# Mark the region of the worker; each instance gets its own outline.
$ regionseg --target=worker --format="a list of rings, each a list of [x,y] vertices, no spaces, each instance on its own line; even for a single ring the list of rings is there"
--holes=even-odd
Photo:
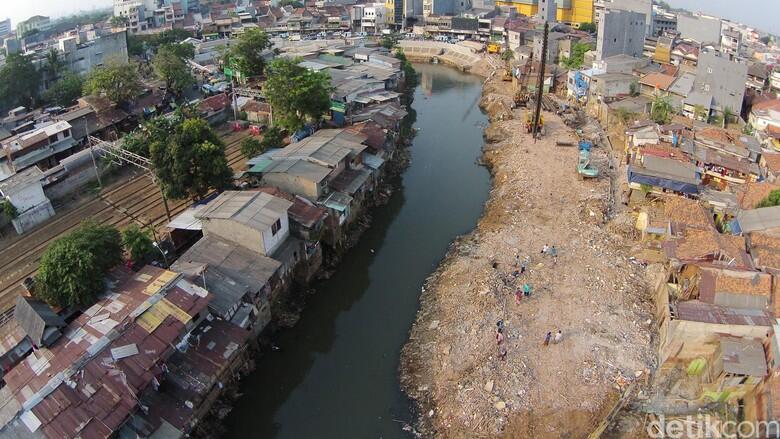
[[[557,249],[555,245],[553,245],[550,250],[549,254],[553,257],[553,260],[554,264],[557,263]]]
[[[529,263],[529,258],[527,255],[520,266],[520,273],[521,275],[524,274],[527,269],[527,267]]]
[[[545,337],[544,342],[544,346],[548,346],[551,340],[552,336],[552,332],[548,331]]]
[[[497,329],[496,333],[496,337],[497,345],[501,345],[502,344],[504,340],[504,336],[502,330],[503,329]]]
[[[541,251],[542,254],[547,254],[549,250],[549,246],[546,244],[544,244],[543,249]]]
[[[562,331],[559,329],[556,334],[554,338],[554,344],[559,344],[562,340]]]
[[[522,296],[522,291],[521,289],[517,289],[515,293],[515,300],[516,304],[519,304],[521,300]]]
[[[507,350],[505,345],[501,345],[500,347],[499,345],[499,359],[503,361],[504,360],[506,359],[507,354]]]
[[[531,289],[532,289],[531,285],[527,283],[526,282],[523,286],[523,292],[524,296],[529,297],[531,293]]]

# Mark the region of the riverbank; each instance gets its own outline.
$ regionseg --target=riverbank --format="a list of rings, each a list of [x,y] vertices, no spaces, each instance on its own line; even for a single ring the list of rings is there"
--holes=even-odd
[[[417,402],[421,415],[419,429],[427,436],[448,437],[532,437],[537,438],[586,437],[605,415],[626,385],[652,366],[651,299],[646,290],[642,269],[629,261],[630,240],[617,233],[620,229],[606,220],[610,188],[609,178],[581,181],[576,177],[577,148],[555,146],[556,140],[573,136],[556,115],[544,113],[547,135],[535,143],[522,127],[526,109],[510,110],[511,85],[496,76],[485,81],[481,107],[487,109],[491,123],[485,132],[484,160],[491,170],[494,185],[476,230],[456,241],[437,270],[428,279],[422,292],[420,309],[401,358],[401,379],[404,390]],[[498,320],[504,320],[506,359],[500,361],[495,331]],[[530,259],[529,271],[517,280],[512,277],[517,256]],[[605,175],[609,171],[603,147],[593,151],[593,160]],[[561,344],[542,345],[546,332],[561,330],[564,336]],[[532,285],[533,293],[516,304],[513,292],[525,283]],[[557,261],[540,253],[545,244],[558,247]]]

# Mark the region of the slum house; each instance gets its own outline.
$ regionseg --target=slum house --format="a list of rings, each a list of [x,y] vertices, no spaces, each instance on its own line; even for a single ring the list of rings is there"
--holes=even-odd
[[[151,386],[156,387],[166,379],[165,363],[180,342],[206,317],[209,293],[176,273],[148,266],[136,274],[119,268],[112,272],[105,295],[67,326],[62,336],[51,347],[38,349],[4,376],[6,386],[0,389],[0,435],[27,437],[34,434],[52,439],[70,439],[80,437],[109,437],[117,431],[138,408],[138,396]]]
[[[73,149],[76,144],[72,136],[70,123],[63,121],[40,125],[34,129],[5,139],[0,144],[3,150],[3,154],[0,158],[0,181],[8,178],[15,173],[26,169],[35,166],[45,171],[58,165],[59,161],[73,153]]]
[[[198,103],[198,109],[200,116],[212,125],[216,125],[225,121],[230,117],[229,109],[231,105],[230,97],[226,93],[222,93],[209,97]]]
[[[745,239],[740,236],[721,234],[714,229],[706,230],[700,230],[688,228],[682,236],[668,239],[663,243],[663,250],[669,261],[670,265],[673,269],[686,264],[710,264],[714,266],[728,268],[732,270],[753,271],[754,267],[752,260],[746,251]]]
[[[36,165],[11,175],[8,179],[0,181],[0,195],[1,199],[10,203],[16,209],[16,216],[11,221],[17,233],[22,234],[50,218],[54,215],[54,210],[50,201],[44,192],[43,187],[44,174]]]
[[[774,206],[770,207],[760,208],[749,210],[744,210],[738,213],[736,219],[736,231],[748,234],[758,232],[775,237],[780,237],[780,206]]]
[[[747,238],[748,248],[755,265],[758,270],[776,275],[780,275],[780,238],[761,232],[752,232],[747,234]],[[778,310],[778,315],[780,315],[780,310]]]
[[[771,183],[765,181],[761,182],[750,182],[732,189],[735,189],[740,209],[745,210],[751,210],[757,208],[757,205],[768,196],[771,192],[780,188],[780,184]]]
[[[764,176],[769,182],[775,182],[778,180],[778,176],[780,176],[780,154],[772,153],[763,153],[759,162]]]
[[[140,396],[140,403],[149,409],[145,411],[137,411],[119,432],[121,437],[186,437],[207,414],[227,383],[232,381],[237,373],[247,366],[247,346],[251,333],[229,322],[216,318],[205,321],[192,331],[185,350],[177,350],[166,362],[166,382],[160,389],[150,388]]]
[[[764,343],[765,358],[768,372],[763,381],[743,398],[744,408],[744,419],[750,421],[766,422],[758,425],[759,430],[757,437],[774,437],[780,434],[780,373],[780,329],[780,325],[776,321],[769,337]]]
[[[628,166],[628,180],[632,199],[635,193],[642,198],[649,191],[659,193],[671,192],[690,196],[694,196],[699,193],[699,186],[701,182],[701,176],[696,167],[691,163],[684,163],[674,159],[645,155],[640,160],[634,161]]]

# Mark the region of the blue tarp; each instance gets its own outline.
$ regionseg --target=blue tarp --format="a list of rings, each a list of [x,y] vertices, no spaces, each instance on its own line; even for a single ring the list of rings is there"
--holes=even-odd
[[[695,194],[699,193],[698,185],[690,183],[681,182],[668,179],[662,177],[643,174],[639,172],[633,167],[629,165],[628,172],[628,182],[633,183],[642,184],[659,187],[687,194]]]

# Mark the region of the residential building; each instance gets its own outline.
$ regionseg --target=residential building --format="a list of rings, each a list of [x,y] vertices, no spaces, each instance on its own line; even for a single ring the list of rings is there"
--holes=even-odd
[[[739,56],[741,48],[742,40],[742,35],[740,32],[732,30],[724,30],[721,35],[720,44],[721,51],[729,55],[733,58]]]
[[[46,196],[43,190],[43,184],[44,174],[37,166],[33,166],[14,174],[5,180],[0,181],[0,197],[13,205],[16,211],[16,216],[11,221],[17,233],[22,234],[48,219],[54,215],[54,210],[50,201]],[[41,340],[32,340],[36,342]]]
[[[753,128],[758,131],[767,131],[771,130],[780,132],[780,99],[773,99],[761,102],[752,106],[748,121]]]
[[[400,29],[404,27],[404,0],[385,0],[386,16],[386,24],[391,28],[396,29]]]
[[[10,34],[13,30],[10,18],[7,18],[3,20],[0,20],[0,38],[5,37],[5,36]]]
[[[24,132],[0,141],[0,145],[3,149],[3,156],[0,156],[0,182],[16,173],[33,166],[37,166],[44,171],[57,165],[60,159],[70,155],[75,144],[71,131],[71,125],[63,120]]]
[[[82,75],[86,75],[95,68],[103,65],[109,60],[122,63],[126,63],[128,59],[127,42],[126,31],[122,31],[113,33],[106,34],[88,41],[79,42],[77,36],[70,36],[62,38],[58,41],[58,48],[62,55],[62,59],[70,71]]]
[[[711,44],[718,46],[721,40],[721,18],[713,17],[702,15],[695,15],[679,14],[677,17],[677,29],[680,33],[681,38],[692,40],[704,45]]]
[[[635,57],[641,57],[644,50],[644,40],[646,29],[645,15],[640,13],[613,9],[606,9],[599,23],[596,52],[597,60],[617,55],[623,54]]]
[[[167,363],[178,347],[185,351],[192,333],[208,315],[207,307],[212,295],[193,281],[174,272],[148,266],[137,273],[118,268],[110,274],[105,294],[61,331],[68,336],[57,338],[51,346],[37,349],[3,376],[6,386],[0,389],[0,398],[3,402],[0,437],[32,437],[52,439],[67,439],[114,436],[140,407],[140,398],[148,388],[158,390],[161,380],[167,377]]]
[[[43,32],[51,28],[50,18],[45,16],[36,15],[24,21],[19,22],[16,28],[16,32],[18,36],[23,37],[27,34],[33,31]]]
[[[559,62],[560,47],[559,43],[567,37],[567,34],[559,32],[549,32],[547,42],[547,58],[546,62],[550,65],[555,65]],[[534,59],[537,60],[541,59],[543,46],[543,35],[538,33],[534,35],[533,48]]]
[[[377,34],[387,27],[386,19],[388,11],[384,3],[370,3],[363,5],[362,12],[363,12],[360,24],[361,31],[371,34]]]
[[[739,115],[742,110],[748,69],[747,65],[732,61],[716,52],[709,51],[700,54],[696,71],[696,78],[692,95],[685,99],[685,104],[701,105],[707,112],[714,111],[722,114],[728,108],[733,115]]]
[[[652,25],[652,35],[659,36],[669,32],[677,32],[677,15],[663,11],[654,11]]]

